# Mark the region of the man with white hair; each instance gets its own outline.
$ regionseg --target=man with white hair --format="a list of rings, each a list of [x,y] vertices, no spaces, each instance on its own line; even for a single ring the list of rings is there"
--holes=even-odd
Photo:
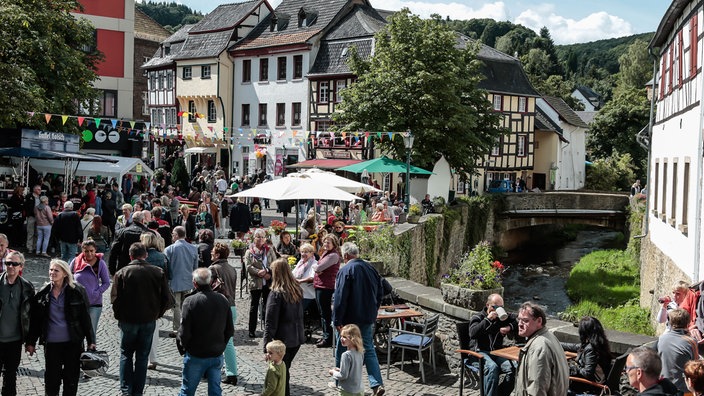
[[[52,228],[52,233],[59,242],[62,260],[69,262],[77,255],[78,247],[82,243],[83,233],[80,218],[77,212],[74,211],[74,205],[70,200],[63,203],[63,211],[55,218]]]

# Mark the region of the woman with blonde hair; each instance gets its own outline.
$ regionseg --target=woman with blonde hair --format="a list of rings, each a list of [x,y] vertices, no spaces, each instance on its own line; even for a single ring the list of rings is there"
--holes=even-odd
[[[303,293],[303,307],[304,311],[313,303],[316,301],[316,296],[315,289],[313,284],[317,262],[315,258],[315,251],[312,245],[307,242],[300,247],[300,253],[301,257],[293,271],[294,277],[301,286]]]
[[[195,240],[196,232],[196,222],[195,217],[190,211],[190,207],[185,204],[181,204],[179,208],[179,214],[176,220],[175,226],[181,226],[185,227],[186,233],[186,239],[189,243]]]
[[[340,361],[340,366],[329,370],[329,374],[337,381],[341,396],[364,396],[364,389],[362,383],[362,368],[364,356],[364,350],[361,332],[358,326],[353,324],[343,326],[340,332],[340,343],[346,350],[342,353]]]
[[[58,395],[63,381],[63,395],[76,395],[80,372],[80,356],[84,349],[84,339],[89,349],[95,349],[95,338],[88,310],[88,301],[84,287],[75,281],[67,263],[59,259],[53,259],[50,264],[49,275],[50,281],[36,294],[26,349],[31,356],[34,352],[37,339],[44,345],[45,361],[45,370],[44,377],[46,395]],[[64,313],[63,318],[53,313],[60,312]]]
[[[331,234],[323,236],[322,243],[322,252],[316,269],[313,283],[316,291],[316,299],[318,308],[321,318],[321,323],[323,335],[321,339],[316,345],[317,348],[332,347],[332,330],[331,326],[332,316],[331,304],[335,286],[336,276],[341,263],[341,256],[338,238]]]
[[[164,248],[164,243],[163,239],[152,232],[145,232],[140,235],[140,242],[144,245],[147,250],[147,257],[145,260],[150,264],[161,268],[167,276],[167,278],[170,278],[168,270],[166,257],[163,252]],[[158,363],[156,352],[158,347],[159,339],[159,330],[157,325],[153,334],[151,350],[150,348],[149,357],[147,368],[151,370],[155,370]]]
[[[264,345],[273,340],[281,340],[286,346],[286,353],[283,358],[287,368],[286,373],[286,396],[290,396],[290,369],[292,361],[306,338],[303,323],[304,316],[303,309],[303,291],[293,275],[286,259],[278,258],[271,265],[271,291],[266,306],[266,315],[264,337]]]
[[[259,312],[260,301],[265,308],[270,291],[271,275],[271,266],[276,258],[276,251],[267,244],[266,235],[266,231],[262,228],[257,228],[253,234],[253,241],[247,249],[244,256],[244,263],[247,271],[249,282],[249,288],[251,296],[248,326],[249,334],[249,338],[256,338],[256,333],[257,319]],[[266,315],[266,310],[263,313],[263,320]]]

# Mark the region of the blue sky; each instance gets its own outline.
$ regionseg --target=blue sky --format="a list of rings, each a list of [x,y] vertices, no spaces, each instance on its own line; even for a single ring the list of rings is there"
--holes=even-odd
[[[559,0],[539,1],[523,0],[390,0],[370,0],[374,7],[389,10],[398,10],[406,6],[415,14],[425,17],[435,13],[455,19],[490,18],[518,23],[537,31],[544,26],[548,27],[556,44],[582,43],[607,38],[621,37],[633,34],[655,31],[661,19],[671,2],[667,0]],[[239,0],[177,0],[175,1],[207,14],[220,4],[236,2]],[[275,8],[281,0],[268,0]]]

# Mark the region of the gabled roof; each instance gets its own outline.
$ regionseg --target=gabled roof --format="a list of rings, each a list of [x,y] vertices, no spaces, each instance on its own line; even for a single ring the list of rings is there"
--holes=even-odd
[[[153,57],[147,62],[140,67],[142,68],[157,68],[167,66],[174,63],[174,58],[180,51],[188,35],[188,32],[193,28],[194,24],[185,25],[175,33],[162,42],[160,48],[157,49]],[[169,55],[163,55],[164,47],[169,47]]]
[[[140,39],[157,42],[160,42],[170,36],[170,32],[157,22],[146,14],[135,7],[134,36],[135,38]]]
[[[232,46],[230,50],[235,51],[300,44],[307,44],[310,39],[322,31],[327,29],[345,7],[351,5],[351,0],[283,0],[273,13],[269,15],[240,42]],[[306,24],[299,24],[299,18],[305,19]],[[272,31],[271,27],[275,23],[277,27]]]
[[[492,92],[538,97],[540,94],[533,88],[518,59],[486,45],[482,44],[476,57],[483,62],[481,70],[485,78],[478,83],[479,88]],[[462,40],[472,40],[464,36],[462,36]]]
[[[671,4],[662,19],[655,34],[649,44],[649,48],[656,48],[661,47],[665,44],[677,21],[683,13],[686,8],[693,1],[689,0],[672,0]]]
[[[595,117],[598,113],[598,111],[575,111],[576,114],[588,125],[592,123]]]
[[[535,129],[545,131],[553,131],[561,135],[563,134],[562,128],[553,121],[545,112],[540,106],[536,106],[535,123]]]
[[[363,5],[355,5],[351,12],[330,29],[323,39],[313,66],[309,75],[324,74],[346,74],[350,73],[347,63],[350,48],[355,47],[358,55],[365,59],[371,55],[373,46],[373,36],[386,25],[386,21],[371,6]]]
[[[555,97],[547,96],[541,97],[557,112],[562,120],[571,125],[584,128],[588,128],[588,126],[569,106],[563,99]]]
[[[227,48],[232,40],[236,39],[235,34],[238,25],[250,14],[258,7],[262,0],[254,0],[241,3],[225,4],[219,6],[200,21],[189,31],[188,36],[180,52],[173,59],[190,59],[216,57]]]

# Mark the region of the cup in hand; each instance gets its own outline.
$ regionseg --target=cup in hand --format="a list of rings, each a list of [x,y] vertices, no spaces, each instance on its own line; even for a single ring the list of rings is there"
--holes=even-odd
[[[508,314],[503,307],[497,307],[495,310],[500,320],[503,321],[507,319],[508,318]]]

